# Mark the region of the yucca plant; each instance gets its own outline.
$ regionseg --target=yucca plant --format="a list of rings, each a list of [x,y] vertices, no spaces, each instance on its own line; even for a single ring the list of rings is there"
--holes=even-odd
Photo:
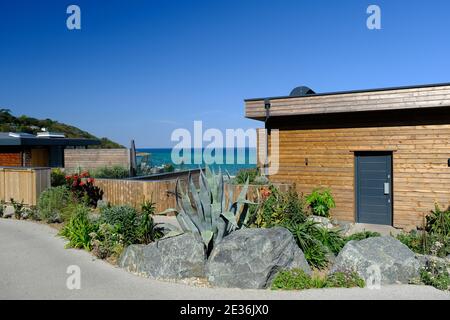
[[[200,235],[207,249],[208,254],[212,249],[215,243],[220,242],[225,236],[238,229],[245,227],[248,221],[248,204],[252,203],[246,199],[248,188],[248,179],[245,183],[236,201],[233,201],[233,193],[231,190],[227,198],[225,194],[225,185],[223,175],[219,168],[219,173],[216,174],[207,167],[204,174],[202,170],[199,175],[198,184],[199,188],[195,185],[191,174],[189,176],[185,189],[178,180],[175,189],[177,209],[170,209],[165,211],[175,211],[177,220],[182,230],[170,225],[166,224],[165,227],[171,230],[165,237],[187,232],[192,232]]]

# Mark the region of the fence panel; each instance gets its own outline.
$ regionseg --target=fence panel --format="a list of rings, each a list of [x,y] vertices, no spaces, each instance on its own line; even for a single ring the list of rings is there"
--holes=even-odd
[[[0,167],[0,199],[8,203],[13,199],[19,202],[23,201],[27,205],[36,205],[41,192],[50,186],[50,180],[51,168],[24,168]]]
[[[176,180],[143,181],[135,180],[105,179],[96,179],[95,184],[101,188],[104,192],[103,199],[113,205],[130,205],[139,209],[144,200],[150,200],[154,202],[156,207],[156,212],[161,212],[169,208],[175,208],[176,204],[175,197],[175,192]],[[233,200],[236,200],[243,187],[239,185],[227,185],[226,192],[227,199],[233,190]],[[248,196],[249,200],[256,196],[256,191],[262,186],[249,186]],[[286,184],[279,184],[278,187],[285,192],[290,186]]]

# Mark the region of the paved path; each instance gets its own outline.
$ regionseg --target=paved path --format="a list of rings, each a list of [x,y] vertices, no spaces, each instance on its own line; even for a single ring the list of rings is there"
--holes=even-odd
[[[56,231],[48,226],[34,222],[5,219],[0,219],[0,299],[450,299],[450,294],[442,292],[431,287],[421,286],[386,286],[379,290],[359,289],[322,289],[292,292],[284,292],[265,290],[217,289],[191,287],[186,285],[147,279],[130,274],[101,260],[96,259],[88,253],[82,250],[64,249],[65,241],[56,236]],[[81,290],[69,290],[66,286],[67,277],[66,270],[69,265],[78,265],[81,269]]]

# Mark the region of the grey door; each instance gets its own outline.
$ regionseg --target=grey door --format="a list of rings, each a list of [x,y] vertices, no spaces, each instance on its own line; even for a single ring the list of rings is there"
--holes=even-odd
[[[357,222],[375,224],[392,225],[392,152],[359,152],[355,154],[356,158],[356,194]]]

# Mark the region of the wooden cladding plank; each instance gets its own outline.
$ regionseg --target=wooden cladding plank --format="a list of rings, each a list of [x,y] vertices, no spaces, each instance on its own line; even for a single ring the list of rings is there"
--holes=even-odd
[[[95,169],[107,166],[120,166],[128,168],[130,159],[128,149],[64,149],[64,155],[65,169],[69,172],[74,170],[80,167],[84,170],[95,170]]]
[[[325,95],[279,98],[271,99],[271,116],[331,113],[358,111],[387,110],[394,110],[450,106],[450,86],[437,86],[426,88],[394,89],[393,90]],[[246,101],[246,116],[252,118],[265,117],[264,99],[255,101]]]

